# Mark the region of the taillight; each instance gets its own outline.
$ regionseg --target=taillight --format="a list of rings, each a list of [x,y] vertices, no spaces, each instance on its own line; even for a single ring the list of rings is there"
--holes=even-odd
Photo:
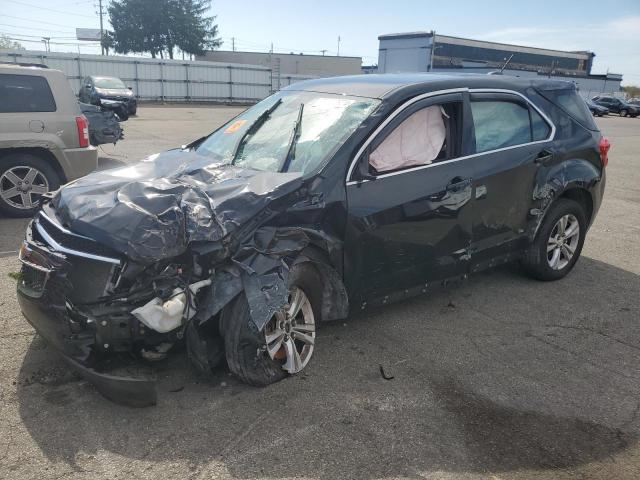
[[[600,140],[599,144],[599,148],[602,166],[605,167],[608,165],[608,153],[611,146],[611,145],[607,138],[603,137]]]
[[[87,118],[84,116],[77,116],[76,119],[77,130],[78,134],[79,146],[82,147],[89,147],[89,127]]]

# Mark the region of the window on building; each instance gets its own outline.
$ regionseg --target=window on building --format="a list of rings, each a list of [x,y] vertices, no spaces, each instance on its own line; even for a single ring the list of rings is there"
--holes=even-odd
[[[50,88],[46,79],[38,76],[26,75],[0,74],[0,112],[4,113],[11,112],[52,112],[56,111],[56,105]]]

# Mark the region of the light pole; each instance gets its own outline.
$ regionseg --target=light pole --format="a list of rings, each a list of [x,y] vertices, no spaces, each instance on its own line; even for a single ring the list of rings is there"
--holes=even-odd
[[[101,54],[104,55],[105,53],[103,42],[104,38],[103,19],[103,15],[102,0],[99,0],[99,7],[100,27],[100,38]]]

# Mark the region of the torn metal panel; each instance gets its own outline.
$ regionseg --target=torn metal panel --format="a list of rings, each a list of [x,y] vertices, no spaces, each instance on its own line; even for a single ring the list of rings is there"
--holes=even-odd
[[[183,254],[191,242],[220,242],[265,209],[276,199],[295,191],[302,183],[301,173],[277,173],[243,169],[230,165],[222,165],[191,151],[173,150],[134,165],[91,174],[67,186],[56,194],[52,203],[61,222],[74,231],[92,238],[118,251],[133,261],[148,264]]]
[[[97,106],[83,103],[79,103],[82,112],[89,122],[89,136],[91,145],[96,146],[103,144],[115,143],[124,137],[123,131],[120,125],[118,117],[110,110],[106,110]]]

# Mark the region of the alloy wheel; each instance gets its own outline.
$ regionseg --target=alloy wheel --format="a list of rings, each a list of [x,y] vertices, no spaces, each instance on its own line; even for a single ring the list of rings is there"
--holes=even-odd
[[[39,203],[41,195],[49,191],[49,184],[44,174],[39,170],[30,166],[15,166],[4,172],[0,178],[0,198],[12,207],[23,210],[27,210],[36,207]]]
[[[316,333],[315,320],[311,303],[302,289],[294,286],[289,292],[289,303],[285,308],[278,312],[274,316],[265,327],[265,340],[268,353],[271,359],[282,362],[282,368],[290,374],[298,373],[307,365],[313,353]]]
[[[577,218],[572,214],[566,214],[557,221],[552,230],[547,243],[547,261],[549,266],[555,270],[561,270],[569,264],[574,255],[580,239],[580,227]]]

